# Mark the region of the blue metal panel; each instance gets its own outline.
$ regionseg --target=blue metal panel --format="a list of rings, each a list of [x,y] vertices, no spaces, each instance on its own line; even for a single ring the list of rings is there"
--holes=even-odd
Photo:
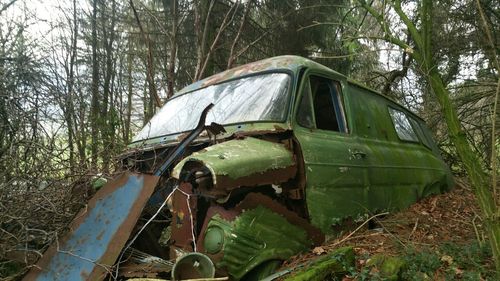
[[[96,194],[89,204],[89,209],[81,211],[70,228],[74,230],[64,240],[51,246],[38,265],[42,270],[26,276],[25,280],[94,280],[104,278],[107,273],[105,268],[113,265],[124,244],[127,240],[147,200],[150,196],[158,180],[157,177],[145,175],[125,174],[120,178],[108,184]]]

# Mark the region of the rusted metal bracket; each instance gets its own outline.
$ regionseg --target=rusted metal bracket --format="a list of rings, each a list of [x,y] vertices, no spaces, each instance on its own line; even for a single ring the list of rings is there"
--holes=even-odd
[[[167,159],[160,168],[156,171],[155,175],[161,177],[170,166],[177,158],[177,157],[183,153],[185,149],[192,141],[198,137],[205,128],[206,117],[209,111],[214,105],[213,103],[210,103],[202,112],[198,123],[195,129],[192,130],[178,145],[175,149],[171,151],[167,157]]]

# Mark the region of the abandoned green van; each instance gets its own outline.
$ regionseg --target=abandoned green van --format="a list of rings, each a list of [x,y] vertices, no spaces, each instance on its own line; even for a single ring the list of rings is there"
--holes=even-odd
[[[147,241],[139,248],[166,259],[178,260],[172,272],[174,279],[219,276],[228,276],[232,279],[259,278],[270,272],[291,256],[323,242],[326,236],[335,234],[335,227],[347,220],[361,221],[367,214],[404,208],[428,195],[446,191],[453,187],[453,179],[423,120],[386,96],[373,91],[326,67],[310,60],[295,56],[280,56],[252,63],[228,70],[187,86],[170,99],[135,137],[124,160],[126,167],[144,172],[154,171],[171,150],[202,122],[206,129],[188,144],[156,188],[160,201],[168,197],[168,221],[152,233],[162,237],[163,242]]]

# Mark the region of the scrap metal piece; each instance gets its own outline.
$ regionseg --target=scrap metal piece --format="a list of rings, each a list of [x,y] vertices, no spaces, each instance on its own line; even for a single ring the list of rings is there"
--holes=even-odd
[[[171,240],[176,247],[186,252],[194,251],[193,246],[195,237],[193,237],[194,231],[193,227],[196,227],[196,220],[197,202],[196,197],[193,196],[193,191],[191,183],[182,182],[172,196],[172,227]],[[175,250],[171,248],[172,257],[176,255]]]
[[[226,133],[225,127],[217,123],[213,122],[208,126],[206,126],[207,131],[208,131],[213,135],[217,135],[222,133]]]
[[[312,242],[308,237],[307,232],[299,226],[293,224],[280,214],[273,211],[263,205],[259,205],[254,208],[242,211],[241,213],[226,214],[222,214],[223,208],[216,210],[215,215],[210,218],[205,233],[209,233],[209,230],[217,229],[223,232],[224,241],[221,241],[223,250],[217,253],[211,254],[207,251],[212,241],[200,240],[199,245],[203,245],[201,251],[206,253],[218,266],[220,274],[228,274],[236,280],[240,279],[251,270],[264,262],[271,260],[285,260],[295,254],[308,249]],[[227,220],[221,217],[225,215],[235,215],[233,220]],[[283,233],[286,233],[286,239],[284,239]]]
[[[206,254],[217,265],[220,274],[229,274],[238,279],[259,264],[268,260],[284,260],[295,254],[308,248],[313,245],[318,245],[324,242],[324,234],[306,220],[269,197],[259,193],[249,193],[235,208],[227,209],[218,205],[211,206],[208,210],[197,243],[198,250]],[[288,239],[282,239],[285,232]]]
[[[210,258],[202,253],[192,252],[185,255],[177,259],[175,264],[172,269],[171,274],[172,280],[191,280],[195,279],[198,280],[208,278],[215,278],[215,266]]]
[[[170,272],[174,264],[174,262],[163,259],[132,248],[128,248],[125,253],[126,262],[120,268],[118,276],[127,278],[136,277],[147,277],[151,278],[156,277],[161,273]]]
[[[102,280],[109,272],[135,225],[140,215],[142,210],[158,182],[159,178],[151,175],[143,175],[125,172],[117,179],[106,184],[88,203],[87,207],[80,211],[69,227],[70,231],[61,239],[52,244],[35,266],[28,273],[23,280],[27,281],[32,280]]]
[[[236,206],[235,211],[240,212],[244,212],[242,211],[254,208],[257,206],[261,205],[271,210],[276,213],[281,215],[289,222],[297,226],[306,231],[307,235],[312,241],[314,245],[318,245],[322,244],[325,240],[325,236],[321,230],[309,223],[306,219],[299,217],[296,213],[289,210],[284,206],[274,201],[269,197],[259,193],[249,193],[241,203]]]

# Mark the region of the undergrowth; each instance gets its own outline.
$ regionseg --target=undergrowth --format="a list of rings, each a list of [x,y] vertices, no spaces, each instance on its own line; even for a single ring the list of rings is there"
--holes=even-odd
[[[374,266],[370,266],[370,259],[376,258],[376,254],[370,257],[366,256],[357,256],[358,260],[367,260],[366,264],[353,268],[350,277],[355,280],[428,280],[499,280],[491,259],[491,248],[486,244],[481,245],[476,242],[465,244],[450,243],[446,242],[436,248],[425,247],[417,249],[417,248],[410,246],[406,248],[402,248],[400,254],[397,258],[398,262],[402,261],[403,266],[399,268],[398,272],[393,272],[393,275],[389,276],[382,270],[380,265]],[[395,266],[385,263],[383,267],[395,268]],[[395,258],[391,258],[392,264]]]

